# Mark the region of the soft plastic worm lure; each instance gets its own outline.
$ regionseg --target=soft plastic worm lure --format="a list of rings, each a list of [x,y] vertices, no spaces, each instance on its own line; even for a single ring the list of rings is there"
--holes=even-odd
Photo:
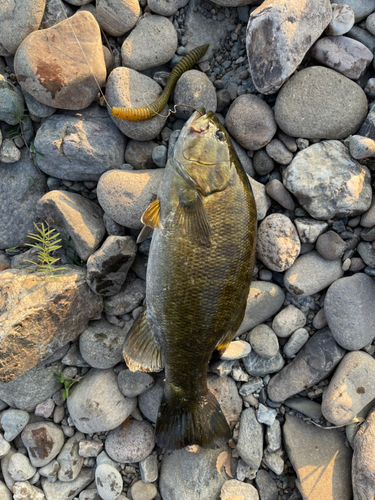
[[[167,103],[170,95],[175,84],[182,74],[188,70],[201,59],[209,47],[209,43],[195,48],[186,54],[176,65],[173,69],[168,79],[164,89],[160,96],[153,102],[145,107],[133,108],[112,107],[112,115],[125,120],[136,121],[142,121],[147,120],[155,116],[161,112]]]

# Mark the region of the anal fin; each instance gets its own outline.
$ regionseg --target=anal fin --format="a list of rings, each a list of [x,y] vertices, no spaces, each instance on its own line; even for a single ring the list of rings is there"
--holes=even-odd
[[[149,324],[147,316],[147,309],[145,309],[139,316],[127,336],[124,344],[123,355],[128,368],[132,371],[157,372],[162,370],[164,366],[160,347],[156,343],[153,337],[152,331]]]
[[[180,203],[177,208],[176,213],[176,223],[182,227],[190,240],[199,245],[208,247],[211,246],[211,229],[203,203],[201,195],[198,192],[194,201],[188,204]]]

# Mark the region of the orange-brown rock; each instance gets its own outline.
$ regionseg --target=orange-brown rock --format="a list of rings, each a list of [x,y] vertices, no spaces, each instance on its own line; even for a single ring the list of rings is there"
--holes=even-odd
[[[99,26],[92,14],[85,11],[79,11],[73,16],[47,29],[33,32],[24,40],[17,50],[14,62],[15,72],[22,89],[30,94],[41,103],[57,108],[77,110],[85,108],[92,103],[98,92],[98,84],[102,86],[106,78],[106,71]],[[78,45],[76,35],[79,41]]]
[[[16,378],[42,361],[52,355],[55,351],[75,338],[87,328],[90,319],[99,319],[102,308],[102,298],[92,292],[86,283],[86,271],[75,266],[66,266],[64,270],[55,272],[52,277],[43,273],[36,273],[26,269],[19,269],[5,270],[1,273],[0,282],[0,382],[8,382]]]

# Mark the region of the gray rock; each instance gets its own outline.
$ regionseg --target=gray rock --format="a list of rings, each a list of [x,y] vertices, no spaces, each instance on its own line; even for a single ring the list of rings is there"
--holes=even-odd
[[[335,425],[346,425],[352,422],[355,416],[369,403],[375,398],[375,391],[374,387],[375,375],[375,361],[373,357],[366,353],[361,351],[356,351],[346,354],[337,368],[327,388],[323,393],[322,412],[324,416],[327,420]]]
[[[41,403],[36,406],[35,412],[34,412],[36,416],[41,416],[44,418],[50,418],[53,413],[55,406],[55,402],[50,398],[48,398],[48,399]]]
[[[84,458],[79,455],[79,442],[86,437],[83,434],[77,431],[73,436],[66,441],[62,449],[56,459],[59,464],[58,479],[64,482],[70,482],[77,478],[83,466]]]
[[[167,17],[171,16],[177,12],[181,8],[186,6],[190,2],[187,0],[171,0],[173,1],[165,0],[148,0],[147,4],[151,11],[156,14]]]
[[[120,390],[124,396],[129,397],[135,397],[143,393],[147,390],[154,385],[154,381],[153,377],[149,374],[144,372],[132,372],[127,369],[121,371],[118,375],[118,383]]]
[[[319,236],[316,243],[316,249],[323,258],[329,260],[335,260],[342,257],[345,251],[346,247],[346,243],[335,231],[329,231]]]
[[[248,338],[251,345],[255,352],[260,356],[266,359],[274,358],[278,352],[279,348],[279,344],[278,339],[274,331],[268,326],[264,324],[260,324],[253,329],[250,333]]]
[[[360,225],[366,228],[370,228],[374,226],[375,224],[375,197],[373,197],[370,207],[361,217]]]
[[[154,384],[151,388],[139,395],[138,402],[139,408],[143,415],[149,420],[154,423],[156,423],[157,416],[159,407],[163,396],[164,386],[164,376],[158,376],[155,380]]]
[[[177,49],[177,33],[172,23],[165,17],[154,15],[150,15],[141,18],[134,29],[124,42],[121,49],[122,62],[128,68],[139,71],[161,65],[171,60]]]
[[[140,461],[139,466],[140,470],[141,478],[144,483],[151,483],[155,482],[158,478],[158,459],[156,454],[152,454]]]
[[[91,366],[95,368],[105,369],[113,367],[123,360],[122,354],[122,350],[126,335],[126,330],[121,329],[116,326],[109,323],[103,318],[101,320],[89,323],[88,327],[81,335],[79,341],[80,352],[84,360]]]
[[[27,108],[30,114],[38,118],[45,118],[50,116],[55,113],[56,109],[41,103],[30,94],[25,91],[23,93],[25,100]],[[57,0],[52,0],[55,1]]]
[[[344,356],[345,350],[336,343],[328,328],[314,334],[308,342],[303,347],[294,359],[270,380],[267,389],[269,398],[273,401],[277,402],[281,402],[316,384],[327,377]]]
[[[281,307],[284,301],[285,297],[284,293],[280,287],[272,283],[261,281],[252,281],[245,312],[244,319],[236,335],[241,335],[273,316]]]
[[[263,376],[280,371],[283,367],[285,362],[283,357],[280,351],[272,358],[266,359],[260,356],[253,351],[243,360],[243,364],[247,372],[252,376]]]
[[[255,475],[255,471],[240,458],[239,457],[237,464],[236,476],[239,481],[243,481],[247,478],[251,480],[254,479]]]
[[[367,17],[375,8],[375,4],[374,0],[345,0],[345,4],[350,6],[353,11],[355,15],[355,22],[357,23],[361,21]]]
[[[371,106],[367,116],[358,133],[359,136],[361,136],[375,140],[375,107]]]
[[[154,428],[146,421],[138,421],[132,420],[126,427],[126,431],[124,434],[124,429],[122,425],[108,433],[105,443],[105,449],[108,455],[114,460],[121,463],[132,462],[138,462],[145,459],[153,450],[155,442]]]
[[[270,269],[278,272],[282,272],[290,268],[300,253],[300,241],[295,227],[288,217],[282,214],[275,213],[268,216],[262,221],[258,229],[257,245],[256,247],[257,257]]]
[[[263,385],[263,380],[259,377],[251,377],[248,382],[242,385],[239,391],[239,394],[244,397],[248,396],[249,394],[253,394],[256,390],[260,389]]]
[[[35,147],[43,156],[37,156],[37,164],[43,172],[54,177],[75,181],[97,181],[103,173],[109,170],[119,168],[124,162],[125,138],[111,120],[104,108],[96,107],[77,114],[64,114],[54,115],[46,119],[38,130],[35,139]]]
[[[86,440],[84,439],[79,442],[79,451],[78,449],[79,456],[86,458],[97,457],[102,450],[103,448],[103,442],[99,440]]]
[[[4,121],[10,125],[18,125],[18,121],[15,115],[19,109],[24,109],[24,100],[23,95],[20,89],[9,83],[4,76],[0,75],[0,120]]]
[[[266,190],[265,186],[248,175],[248,178],[250,182],[254,196],[256,206],[257,216],[257,221],[263,220],[266,216],[267,212],[271,205],[271,201],[270,197],[266,194]]]
[[[320,36],[331,20],[331,8],[329,0],[316,0],[306,3],[291,3],[284,0],[277,0],[272,2],[272,9],[268,4],[262,5],[251,13],[246,34],[246,45],[250,68],[250,72],[255,86],[261,94],[272,94],[278,91],[283,84],[294,72],[315,40]],[[309,36],[305,37],[308,31]]]
[[[0,152],[0,162],[3,163],[7,164],[11,163],[15,163],[19,161],[21,157],[21,152],[16,146],[13,141],[14,140],[6,139],[2,142],[2,146]]]
[[[235,381],[231,377],[223,376],[221,377],[209,372],[207,379],[207,383],[208,389],[212,392],[220,407],[230,427],[233,428],[239,420],[242,409],[242,399],[239,394]]]
[[[258,408],[257,411],[257,419],[259,423],[263,423],[267,425],[268,426],[272,426],[276,418],[277,413],[275,409],[271,409],[260,403]]]
[[[272,139],[265,147],[267,154],[274,160],[278,163],[282,165],[287,165],[293,160],[293,155],[283,143],[280,139]]]
[[[296,398],[290,398],[286,400],[284,404],[288,407],[301,413],[314,420],[319,420],[322,416],[321,404],[304,397],[298,397]]]
[[[67,353],[62,359],[62,361],[65,365],[75,367],[87,367],[91,366],[82,358],[79,348],[79,346],[78,342],[72,344]]]
[[[262,176],[272,172],[275,166],[275,164],[271,157],[267,154],[266,150],[262,148],[254,152],[253,161],[253,165],[255,170],[258,174]]]
[[[235,150],[244,169],[248,176],[248,178],[256,176],[255,175],[255,171],[253,166],[252,161],[247,154],[246,150],[241,146],[237,143],[233,137],[231,137],[232,144]],[[255,197],[255,192],[254,195]]]
[[[375,156],[375,141],[372,139],[358,135],[355,135],[350,137],[349,147],[351,156],[356,159],[362,159]]]
[[[283,173],[283,183],[288,190],[295,195],[302,207],[313,217],[317,219],[330,219],[336,216],[355,216],[361,214],[369,208],[371,201],[371,194],[369,182],[369,170],[352,159],[347,148],[340,141],[323,141],[309,147],[298,153],[292,162]],[[353,189],[353,182],[357,187],[358,179],[362,179],[357,188]]]
[[[132,498],[134,500],[152,500],[157,495],[158,491],[155,485],[151,484],[146,484],[141,481],[136,481],[131,488],[131,492]]]
[[[332,3],[332,18],[326,30],[327,35],[335,36],[342,35],[348,32],[353,26],[355,21],[355,17],[352,8],[348,5],[343,5],[336,3]]]
[[[125,236],[125,228],[117,223],[106,214],[103,215],[103,220],[107,233],[111,236]]]
[[[349,470],[350,472],[352,453],[345,445],[345,437],[339,430],[333,429],[328,432],[313,425],[309,425],[299,418],[286,415],[286,422],[283,429],[284,433],[284,440],[288,456],[298,477],[298,487],[305,498],[326,498],[328,491],[333,500],[352,500],[352,491]],[[315,493],[311,497],[311,491]]]
[[[154,170],[131,171],[126,171],[114,170],[106,173],[100,178],[97,189],[97,194],[99,202],[106,214],[110,216],[114,221],[123,226],[135,229],[142,228],[141,216],[151,202],[155,199],[159,189],[164,169],[152,169]]]
[[[290,337],[287,343],[285,344],[283,352],[286,357],[292,357],[298,353],[303,346],[309,339],[309,335],[307,330],[303,328],[300,328],[294,332]]]
[[[34,486],[27,481],[23,481],[21,482],[16,482],[13,488],[13,494],[14,492],[13,499],[16,500],[24,500],[25,498],[35,500],[46,500],[42,490]],[[33,481],[33,479],[30,480]]]
[[[327,222],[323,221],[318,221],[314,219],[304,218],[297,218],[293,221],[296,226],[300,239],[302,243],[314,243],[317,239],[328,227]]]
[[[95,13],[98,23],[103,30],[110,35],[116,37],[122,36],[133,28],[136,24],[141,13],[140,4],[134,0],[121,1],[121,0],[110,1],[106,0],[99,0],[96,6]]]
[[[222,451],[226,451],[226,448],[214,449],[206,449],[200,448],[196,453],[192,453],[184,449],[166,453],[163,457],[159,483],[161,496],[165,500],[179,500],[183,498],[186,500],[211,500],[219,498],[221,488],[225,481],[225,474],[221,475],[216,468],[216,462],[219,455]]]
[[[60,427],[51,422],[35,422],[27,425],[21,435],[22,441],[25,447],[27,448],[30,460],[34,467],[43,467],[53,460],[59,453],[64,443],[64,436]]]
[[[273,453],[281,449],[282,442],[281,435],[281,428],[279,420],[275,419],[274,419],[273,423],[269,426],[267,426],[266,431],[266,442],[268,446],[267,447],[268,451],[272,452]]]
[[[112,369],[102,370],[92,369],[80,382],[73,387],[71,394],[67,401],[68,410],[75,426],[79,431],[89,434],[96,432],[104,432],[115,428],[129,416],[136,406],[136,400],[133,398],[125,398],[121,393],[118,387],[117,378]]]
[[[10,450],[11,448],[11,447],[8,441],[6,441],[1,433],[0,434],[0,459],[6,456]]]
[[[2,499],[3,500],[12,500],[13,498],[12,494],[10,491],[2,481],[0,481],[0,495]]]
[[[129,164],[134,167],[135,170],[140,170],[152,168],[154,164],[152,156],[154,149],[159,146],[156,142],[152,141],[140,141],[130,140],[126,147],[125,154],[125,161]]]
[[[98,492],[100,496],[103,500],[116,500],[122,492],[123,484],[123,480],[119,471],[111,465],[103,463],[99,465],[96,469],[95,474],[95,481]]]
[[[137,279],[134,281],[126,283],[122,290],[118,293],[109,298],[106,303],[108,309],[107,314],[120,316],[131,312],[140,305],[145,297],[145,290],[146,286],[144,281],[140,279]]]
[[[152,154],[152,159],[157,166],[163,168],[166,166],[167,160],[167,147],[163,145],[159,146],[157,146],[153,149]]]
[[[250,484],[234,479],[232,479],[225,482],[221,490],[221,500],[230,500],[234,498],[242,498],[248,500],[259,500],[258,492],[255,487]]]
[[[340,139],[356,132],[364,120],[367,112],[367,101],[365,93],[357,84],[335,71],[324,67],[316,66],[301,70],[287,81],[278,94],[274,110],[276,122],[283,131],[293,137],[301,137],[309,139]]]
[[[257,473],[255,481],[261,500],[278,500],[278,489],[276,484],[274,480],[266,470],[260,469]]]
[[[375,267],[375,250],[373,246],[370,243],[366,242],[362,242],[357,246],[357,250],[364,263],[372,268]]]
[[[342,36],[335,36],[333,37],[326,37],[319,40],[311,51],[311,55],[320,63],[341,73],[348,78],[356,80],[362,77],[373,59],[373,53],[364,45],[356,40]]]
[[[185,120],[193,114],[194,109],[182,106],[183,103],[198,109],[203,106],[206,110],[216,111],[217,100],[215,88],[207,76],[202,72],[195,70],[191,70],[185,72],[178,80],[174,92],[174,104],[178,106],[176,116]]]
[[[294,210],[295,206],[294,202],[290,194],[281,182],[277,179],[274,179],[267,183],[266,187],[266,191],[268,195],[283,207],[289,210]]]
[[[354,451],[352,463],[352,479],[354,498],[357,500],[366,500],[374,496],[375,492],[374,475],[374,464],[372,459],[375,442],[375,413],[373,408],[366,420],[361,426],[356,434],[354,441]]]
[[[258,150],[270,142],[276,132],[277,128],[272,110],[265,102],[258,97],[252,94],[245,94],[238,97],[231,105],[225,118],[225,125],[230,133],[240,145],[246,149],[254,151]]]
[[[283,450],[279,450],[276,452],[272,452],[267,448],[264,453],[263,460],[267,467],[273,472],[277,475],[281,475],[282,474],[284,469]]]
[[[2,413],[1,418],[1,426],[4,432],[4,437],[7,441],[11,442],[16,437],[20,434],[27,424],[31,416],[25,411],[12,409],[8,409]]]
[[[300,328],[304,326],[306,322],[306,317],[304,313],[298,308],[291,304],[289,305],[276,315],[272,323],[272,328],[278,337],[282,338],[286,338],[290,336],[293,332]]]
[[[112,116],[111,111],[112,107],[127,108],[143,107],[150,104],[158,98],[162,91],[161,86],[157,84],[154,80],[132,69],[123,67],[118,67],[111,72],[108,78],[106,86],[106,98],[109,108],[110,115],[116,126],[128,137],[135,140],[144,141],[148,141],[156,138],[164,127],[167,116],[167,106],[157,115],[149,120],[137,122],[125,120]]]
[[[61,373],[62,369],[62,365],[59,361],[47,366],[40,364],[27,371],[22,375],[7,383],[0,382],[0,399],[4,401],[11,407],[29,412],[33,412],[38,404],[44,401],[51,396],[63,386],[57,380],[55,373]]]
[[[66,19],[66,17],[70,17],[74,14],[74,10],[69,5],[65,3],[61,4],[59,0],[46,0],[46,4],[42,20],[40,27],[42,29],[46,29],[51,27]]]
[[[36,468],[32,466],[28,457],[20,453],[14,453],[11,457],[9,461],[8,468],[8,472],[11,478],[15,481],[26,481],[32,478],[36,472]]]
[[[8,472],[8,466],[11,456],[17,452],[14,448],[11,448],[5,456],[1,458],[1,470],[3,477],[5,483],[9,490],[13,491],[13,487],[15,483],[15,482],[10,476]]]
[[[0,218],[0,249],[4,249],[19,246],[23,246],[29,232],[34,232],[33,222],[37,219],[36,209],[36,205],[38,201],[45,192],[44,181],[44,176],[39,173],[32,160],[29,156],[26,148],[23,148],[21,158],[19,161],[10,165],[2,164],[1,169],[2,173],[0,183],[0,207],[2,208]],[[16,177],[18,182],[13,182]]]
[[[74,481],[68,482],[57,481],[53,483],[50,482],[46,479],[42,479],[42,487],[47,499],[50,500],[72,500],[87,486],[93,481],[95,474],[95,470],[92,468],[83,468],[78,477]]]
[[[82,260],[86,261],[91,254],[98,248],[105,233],[105,228],[102,218],[103,212],[98,205],[78,194],[59,191],[52,191],[41,197],[37,204],[37,214],[41,219],[48,218],[51,223],[51,227],[55,228],[60,234],[62,238],[68,239],[70,237],[75,249]]]
[[[284,284],[287,290],[291,293],[298,296],[309,296],[322,290],[343,276],[342,264],[340,259],[329,261],[320,256],[318,252],[312,251],[297,258],[295,262],[286,272],[284,276]]]
[[[254,409],[248,408],[242,412],[239,430],[237,449],[240,456],[251,468],[255,470],[259,469],[263,454],[263,427],[257,420]]]

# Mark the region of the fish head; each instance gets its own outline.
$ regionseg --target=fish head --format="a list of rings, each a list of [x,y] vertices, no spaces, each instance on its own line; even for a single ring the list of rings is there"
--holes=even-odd
[[[216,116],[211,110],[206,113],[200,115],[197,111],[184,127],[181,132],[173,153],[173,158],[178,166],[179,172],[191,186],[198,190],[204,196],[226,189],[232,178],[234,170],[231,158],[231,153],[232,145],[228,134]]]

